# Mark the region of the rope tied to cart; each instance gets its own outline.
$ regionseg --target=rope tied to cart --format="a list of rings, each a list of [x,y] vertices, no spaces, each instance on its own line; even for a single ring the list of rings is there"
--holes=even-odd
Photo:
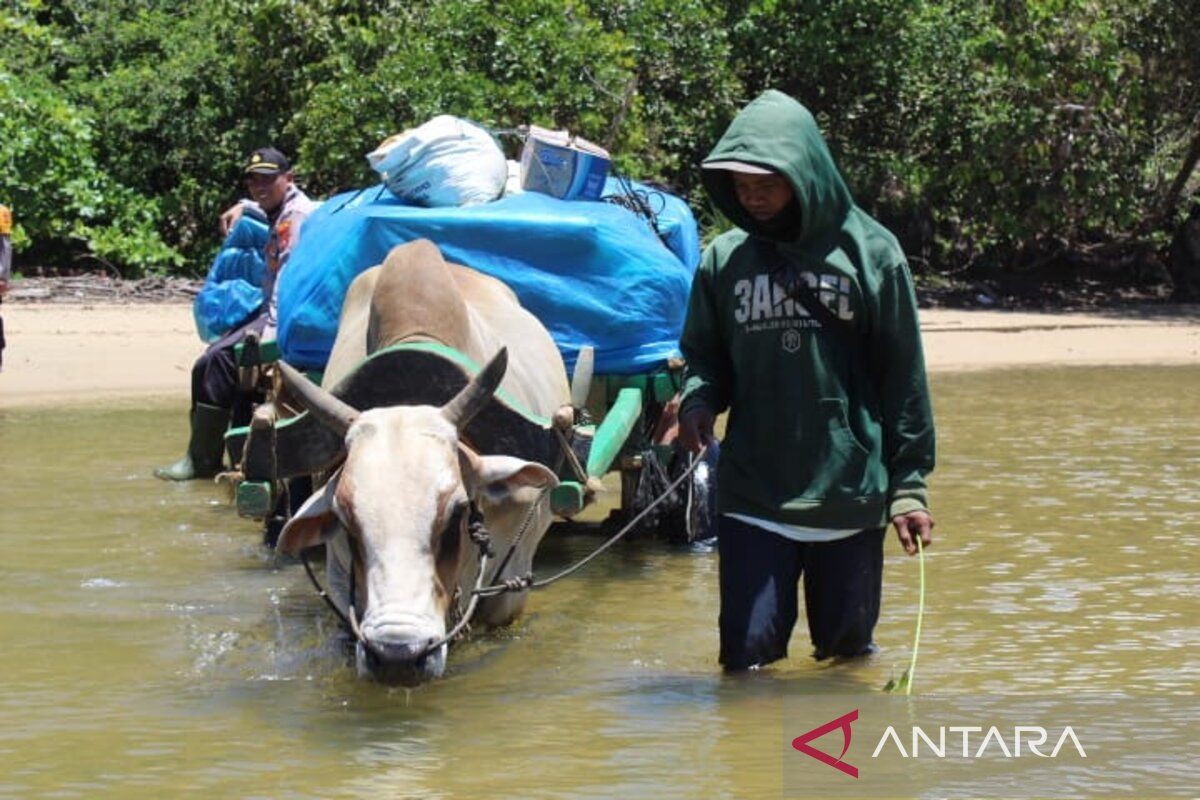
[[[578,571],[623,538],[631,531],[658,505],[672,495],[683,482],[688,479],[702,462],[707,448],[706,444],[698,453],[690,456],[691,462],[672,483],[651,502],[630,520],[616,533],[605,541],[589,554],[567,568],[545,579],[535,580],[532,574],[520,578],[521,586],[517,589],[510,588],[508,582],[495,584],[475,590],[482,596],[492,597],[510,591],[542,589]]]

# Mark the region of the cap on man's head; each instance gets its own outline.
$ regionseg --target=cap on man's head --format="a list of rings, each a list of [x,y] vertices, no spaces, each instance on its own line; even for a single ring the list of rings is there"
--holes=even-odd
[[[775,170],[754,163],[735,160],[719,160],[717,161],[706,161],[701,164],[703,169],[719,170],[723,170],[747,174],[762,175],[775,174]]]
[[[258,148],[251,154],[248,161],[243,170],[244,174],[255,174],[276,175],[288,172],[290,168],[289,162],[282,152],[272,147]]]

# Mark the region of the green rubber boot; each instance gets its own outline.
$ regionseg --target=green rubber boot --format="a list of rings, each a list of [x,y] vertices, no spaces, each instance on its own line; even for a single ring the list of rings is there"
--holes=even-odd
[[[230,410],[198,403],[191,413],[191,436],[186,454],[174,464],[154,470],[155,476],[165,480],[184,481],[215,476],[223,466],[224,444],[224,435],[230,421]]]

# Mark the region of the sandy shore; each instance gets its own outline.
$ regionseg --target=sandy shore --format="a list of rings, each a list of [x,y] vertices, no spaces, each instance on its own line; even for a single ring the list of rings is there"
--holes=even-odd
[[[70,403],[112,398],[175,397],[186,403],[193,359],[203,350],[192,321],[190,304],[75,305],[7,302],[0,307],[8,343],[0,379],[0,407]],[[929,309],[922,312],[922,329],[930,371],[949,371],[1066,365],[1126,365],[1133,364],[1200,365],[1200,306],[1157,306],[1083,314]]]

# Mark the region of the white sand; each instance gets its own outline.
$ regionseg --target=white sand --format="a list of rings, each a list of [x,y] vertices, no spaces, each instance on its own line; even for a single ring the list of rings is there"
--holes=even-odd
[[[196,335],[189,304],[78,305],[11,303],[0,305],[8,344],[0,377],[0,407],[48,403],[59,404],[110,398],[176,397],[185,404],[189,392],[191,364],[204,347]],[[1200,365],[1200,306],[1155,307],[1099,313],[1077,314],[930,309],[922,312],[922,327],[929,370],[937,372],[1034,366],[1159,364],[1164,365]]]

